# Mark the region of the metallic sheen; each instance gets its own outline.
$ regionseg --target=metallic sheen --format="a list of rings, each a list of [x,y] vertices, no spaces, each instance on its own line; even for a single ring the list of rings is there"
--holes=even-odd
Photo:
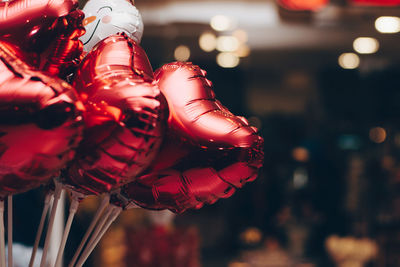
[[[153,73],[145,52],[131,39],[124,34],[109,37],[97,44],[84,60],[76,73],[76,77],[73,83],[86,108],[85,118],[86,130],[83,141],[78,150],[77,156],[62,181],[69,187],[86,195],[107,192],[131,181],[151,163],[161,143],[164,129],[163,124],[163,114],[166,110],[166,105],[159,90],[153,82]]]
[[[58,173],[74,156],[74,151],[82,137],[83,127],[82,119],[83,105],[79,102],[71,86],[59,79],[51,77],[35,69],[24,62],[27,56],[17,47],[1,40],[0,45],[0,196],[24,192],[47,182],[50,178]]]
[[[14,0],[0,2],[0,38],[16,45],[25,51],[41,54],[41,62],[35,62],[29,61],[30,64],[41,64],[40,69],[45,71],[52,75],[59,76],[63,78],[67,75],[72,72],[79,62],[83,51],[83,44],[79,39],[85,32],[82,23],[84,16],[83,12],[77,9],[79,3],[75,0]]]
[[[168,127],[165,139],[159,153],[147,173],[128,185],[123,186],[120,193],[122,197],[143,207],[153,209],[169,209],[175,212],[182,212],[190,208],[201,208],[205,203],[212,204],[220,198],[230,197],[236,189],[240,188],[246,183],[255,179],[263,161],[263,139],[259,135],[257,129],[249,125],[247,120],[242,117],[235,116],[215,98],[211,83],[206,77],[206,72],[198,67],[189,63],[176,62],[165,65],[154,74],[157,84],[167,101],[169,109]],[[121,201],[119,197],[113,197],[116,202]]]
[[[66,16],[73,10],[77,8],[78,4],[77,0],[15,0],[0,2],[0,36],[12,42],[20,47],[24,50],[39,52],[44,50],[50,43],[58,33],[56,32],[60,17]]]

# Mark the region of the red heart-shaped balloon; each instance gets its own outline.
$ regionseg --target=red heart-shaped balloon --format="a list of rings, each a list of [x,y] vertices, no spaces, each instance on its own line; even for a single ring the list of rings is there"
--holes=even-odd
[[[152,83],[153,73],[145,52],[132,40],[124,34],[109,37],[98,43],[95,47],[85,58],[78,70],[73,84],[81,98],[86,108],[85,121],[87,129],[84,135],[84,139],[80,146],[76,157],[62,181],[73,190],[86,194],[98,194],[112,190],[132,180],[148,166],[154,158],[162,139],[163,131],[163,114],[166,110],[162,101],[163,99],[156,85]]]
[[[75,0],[13,0],[11,1],[4,1],[0,3],[0,35],[4,39],[17,45],[23,50],[33,52],[43,52],[59,33],[56,31],[60,29],[59,18],[67,15],[78,7],[78,2]]]
[[[16,45],[25,51],[41,54],[41,62],[29,60],[29,64],[39,67],[41,65],[40,69],[47,72],[51,75],[59,76],[63,78],[70,73],[71,73],[80,61],[83,49],[83,44],[78,38],[84,34],[85,30],[81,23],[84,17],[83,11],[77,10],[78,4],[77,0],[14,0],[12,1],[5,1],[0,3],[0,38]]]
[[[246,119],[235,116],[215,98],[211,83],[206,77],[206,72],[198,67],[189,63],[175,62],[166,65],[156,72],[155,77],[158,86],[168,102],[169,111],[168,126],[166,137],[158,155],[147,174],[140,177],[135,181],[122,187],[121,192],[122,200],[117,196],[112,200],[118,205],[125,205],[124,198],[146,208],[155,209],[169,209],[176,212],[182,212],[189,208],[200,208],[205,203],[213,203],[220,198],[226,198],[232,195],[236,189],[242,187],[245,183],[255,179],[263,160],[263,139],[259,136],[256,128],[249,125]]]
[[[74,155],[74,151],[82,137],[83,125],[82,118],[83,104],[79,102],[71,86],[59,79],[48,76],[25,63],[23,59],[28,57],[18,47],[2,41],[0,45],[0,196],[23,192],[47,182],[50,178],[58,173]]]

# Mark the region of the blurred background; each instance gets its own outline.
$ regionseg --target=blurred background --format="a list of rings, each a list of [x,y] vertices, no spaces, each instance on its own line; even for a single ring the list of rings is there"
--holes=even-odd
[[[127,210],[114,225],[90,259],[87,266],[105,267],[162,266],[246,267],[253,266],[342,266],[350,267],[369,266],[400,266],[400,17],[400,0],[217,0],[138,0],[134,2],[142,15],[145,27],[142,45],[155,69],[171,61],[190,61],[206,70],[218,99],[235,114],[247,117],[260,131],[265,140],[265,162],[257,180],[238,191],[229,199],[221,200],[211,206],[177,215],[167,212],[150,212],[140,209]],[[15,208],[26,205],[27,209],[15,210],[15,241],[29,246],[34,238],[36,226],[26,227],[26,216],[30,216],[32,222],[39,222],[41,196],[34,192],[15,197]],[[97,199],[85,200],[73,226],[66,253],[67,259],[77,245],[97,206]],[[26,203],[26,198],[37,199]]]

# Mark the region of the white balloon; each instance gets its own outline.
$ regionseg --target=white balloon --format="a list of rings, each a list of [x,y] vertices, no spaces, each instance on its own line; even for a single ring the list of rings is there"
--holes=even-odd
[[[86,4],[82,11],[85,13],[85,19],[83,23],[87,32],[80,38],[84,45],[84,51],[89,52],[97,43],[111,35],[123,32],[127,34],[130,38],[139,43],[141,40],[143,33],[143,22],[140,14],[136,7],[126,0],[89,0]]]

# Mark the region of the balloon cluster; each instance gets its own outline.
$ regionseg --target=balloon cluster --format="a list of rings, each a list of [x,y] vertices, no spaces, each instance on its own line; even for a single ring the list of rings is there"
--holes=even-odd
[[[13,0],[0,4],[0,197],[23,192],[50,182],[54,176],[68,189],[83,196],[107,193],[112,195],[110,202],[124,208],[133,202],[142,207],[150,209],[169,209],[176,212],[213,203],[220,198],[227,198],[246,183],[255,179],[263,160],[263,140],[245,118],[234,115],[217,100],[204,70],[190,63],[175,62],[165,65],[154,73],[145,52],[139,44],[143,31],[143,24],[138,10],[126,0],[90,0],[81,12],[75,0]]]

